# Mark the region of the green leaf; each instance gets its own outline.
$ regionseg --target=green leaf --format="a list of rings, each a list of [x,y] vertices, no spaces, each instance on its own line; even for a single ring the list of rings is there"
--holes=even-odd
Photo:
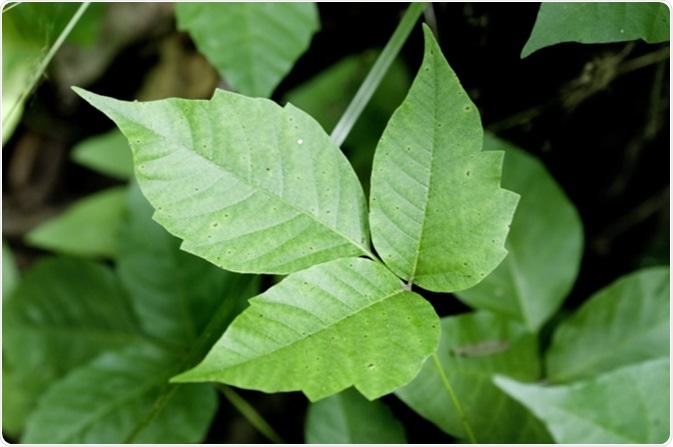
[[[11,249],[4,239],[2,241],[2,301],[4,302],[14,289],[19,280],[19,272],[14,259]]]
[[[424,26],[426,48],[422,65],[407,97],[390,120],[376,150],[371,180],[370,221],[373,242],[382,259],[397,275],[428,290],[446,292],[465,289],[479,282],[499,264],[506,255],[504,244],[518,198],[517,194],[499,188],[503,153],[481,152],[482,129],[478,112],[460,85],[458,79],[445,60],[428,27]]]
[[[404,428],[387,407],[381,401],[369,401],[354,389],[350,388],[339,393],[310,404],[308,409],[305,433],[306,443],[315,444],[390,444],[407,443]]]
[[[211,101],[172,99],[139,103],[123,102],[75,89],[80,95],[115,121],[131,142],[137,178],[144,193],[157,211],[153,217],[171,233],[183,239],[182,249],[200,256],[225,269],[245,273],[291,273],[321,262],[369,253],[365,201],[361,186],[347,160],[313,119],[291,105],[281,108],[269,100],[249,98],[217,89]]]
[[[200,258],[179,250],[179,241],[151,219],[152,207],[142,195],[136,183],[132,183],[127,197],[129,214],[120,226],[119,257],[117,268],[120,279],[134,299],[132,303],[145,332],[180,349],[189,349],[221,305],[227,301],[230,305],[231,318],[239,313],[247,304],[247,299],[257,293],[257,282],[252,276],[244,276],[223,270]]]
[[[650,43],[669,41],[670,23],[670,12],[667,4],[660,2],[608,2],[604,3],[592,2],[569,3],[561,2],[544,2],[541,6],[532,32],[521,53],[522,59],[541,48],[564,42],[595,43],[619,42],[640,39]]]
[[[54,251],[59,253],[89,257],[102,257],[115,258],[117,249],[117,235],[118,227],[124,207],[125,187],[115,187],[98,193],[92,194],[76,202],[62,214],[38,226],[27,234],[26,241],[32,246]]]
[[[525,405],[546,423],[556,442],[563,444],[648,444],[663,443],[670,437],[670,373],[669,358],[664,358],[625,367],[590,380],[566,386],[545,387],[540,385],[524,384],[502,376],[495,377],[494,382],[502,389]]]
[[[110,270],[104,266],[88,261],[65,258],[53,258],[40,261],[25,274],[14,293],[3,305],[3,368],[6,362],[15,376],[21,376],[20,381],[26,385],[22,405],[31,409],[37,399],[51,383],[74,368],[88,361],[103,351],[117,349],[140,342],[142,337],[126,296]]]
[[[132,156],[127,139],[117,128],[105,134],[89,138],[75,146],[71,155],[72,159],[76,162],[80,164],[107,175],[124,180],[126,180],[133,177],[133,165]]]
[[[491,274],[474,287],[456,294],[460,299],[473,307],[491,310],[523,321],[528,331],[537,332],[544,322],[556,312],[571,289],[578,274],[582,254],[583,234],[581,220],[573,205],[541,162],[517,148],[487,133],[484,139],[485,150],[506,150],[502,186],[522,196],[514,216],[505,246],[508,251],[507,257]]]
[[[316,4],[310,2],[302,3],[216,3],[180,2],[176,4],[177,29],[189,32],[197,47],[216,68],[227,83],[240,93],[250,96],[269,97],[280,82],[291,69],[298,58],[308,47],[313,34],[320,26]]]
[[[554,334],[546,359],[548,380],[552,382],[563,382],[588,378],[622,366],[668,355],[670,344],[670,267],[652,267],[624,276],[595,294],[576,312],[558,326]]]
[[[494,373],[506,374],[524,381],[536,380],[540,373],[540,364],[537,353],[538,348],[535,337],[527,331],[522,324],[498,315],[483,311],[451,317],[441,319],[442,334],[437,354],[442,368],[452,387],[478,442],[483,443],[547,443],[551,440],[543,425],[522,406],[493,385],[491,378]],[[461,439],[467,439],[467,433],[434,362],[427,361],[420,373],[410,384],[396,391],[396,395],[414,410],[446,432]]]
[[[379,263],[359,258],[330,261],[291,275],[259,296],[250,300],[250,307],[237,317],[200,365],[177,377],[176,381],[217,381],[240,387],[270,392],[302,390],[312,402],[354,385],[370,401],[389,393],[413,379],[426,359],[436,348],[439,335],[439,321],[431,305],[417,294],[404,290],[398,279]]]
[[[207,384],[187,385],[167,385],[168,379],[175,368],[175,359],[156,349],[135,347],[121,352],[106,353],[88,364],[81,367],[57,383],[47,392],[29,421],[22,442],[29,443],[125,443],[129,442],[146,443],[197,443],[202,441],[215,413],[217,402],[214,389]]]

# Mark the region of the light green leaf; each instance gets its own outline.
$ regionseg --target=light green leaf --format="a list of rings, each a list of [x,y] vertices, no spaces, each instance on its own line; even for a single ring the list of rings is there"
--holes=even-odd
[[[180,349],[189,349],[221,305],[228,303],[232,320],[247,304],[247,299],[257,293],[258,281],[252,276],[244,276],[223,270],[200,258],[179,250],[179,241],[151,219],[152,209],[135,182],[130,185],[127,199],[129,213],[120,226],[119,257],[117,268],[120,279],[133,298],[132,302],[145,332]]]
[[[216,3],[180,2],[176,4],[177,29],[189,32],[197,47],[216,68],[227,83],[240,93],[250,96],[269,97],[280,82],[291,69],[298,58],[308,47],[313,34],[319,27],[318,11],[315,3],[256,3],[252,2],[230,3]]]
[[[499,315],[481,312],[443,318],[441,339],[437,354],[443,371],[453,388],[478,443],[548,443],[551,439],[543,425],[522,406],[493,385],[491,378],[494,373],[506,374],[524,381],[538,380],[540,372],[536,338],[521,324]],[[467,439],[466,430],[434,362],[428,360],[418,376],[406,386],[396,391],[396,395],[414,410],[446,432],[461,439]]]
[[[639,444],[662,444],[670,437],[670,373],[669,358],[664,358],[625,367],[590,380],[566,386],[545,387],[540,385],[524,384],[503,376],[494,377],[494,382],[502,389],[525,405],[546,423],[556,442],[563,444],[614,444],[618,443]]]
[[[89,261],[64,258],[54,258],[40,261],[24,275],[12,297],[3,304],[3,358],[15,376],[21,376],[21,381],[26,385],[23,406],[31,408],[36,400],[53,381],[104,351],[139,343],[142,337],[126,296],[117,281],[108,268]]]
[[[398,279],[379,263],[359,258],[330,261],[291,275],[259,296],[250,300],[250,307],[237,317],[201,364],[177,377],[175,381],[217,381],[241,387],[270,392],[302,390],[311,401],[316,401],[353,385],[371,401],[409,382],[419,371],[424,361],[436,348],[439,335],[438,318],[429,303],[416,294],[403,289]]]
[[[132,157],[127,138],[116,128],[105,134],[89,138],[75,146],[71,155],[72,159],[76,162],[107,175],[124,180],[132,178],[133,174],[133,164]]]
[[[557,327],[546,357],[548,380],[552,382],[564,382],[592,377],[596,375],[622,366],[668,355],[670,344],[670,267],[652,267],[624,276],[595,294],[577,311]]]
[[[168,385],[168,379],[175,368],[175,359],[156,349],[135,347],[119,352],[106,353],[78,369],[53,386],[46,394],[29,420],[22,442],[29,443],[95,443],[197,443],[202,441],[216,410],[217,400],[213,388],[207,384],[185,385]]]
[[[182,249],[200,256],[225,269],[245,273],[291,273],[321,262],[369,253],[365,201],[361,186],[347,160],[313,119],[291,105],[281,108],[269,100],[249,98],[217,89],[211,101],[173,99],[135,103],[119,101],[76,89],[80,95],[115,121],[131,142],[137,178],[145,195],[156,209],[154,218],[171,233],[183,239]]]
[[[85,197],[76,202],[62,214],[45,222],[29,232],[26,236],[26,241],[33,246],[61,253],[89,257],[102,257],[115,258],[117,249],[117,235],[118,227],[124,207],[125,187],[114,187]]]
[[[306,443],[315,444],[388,444],[407,443],[403,427],[386,406],[380,401],[369,401],[353,388],[349,388],[339,393],[310,404],[307,412],[305,435]]]
[[[649,43],[657,43],[669,40],[670,24],[670,13],[668,5],[662,2],[581,2],[577,3],[555,2],[543,2],[541,6],[532,32],[521,53],[522,59],[541,48],[564,42],[595,43],[617,42],[641,39]]]
[[[571,289],[578,274],[582,254],[583,232],[579,215],[572,204],[541,162],[510,144],[486,133],[484,140],[484,150],[506,150],[506,155],[503,169],[502,186],[519,194],[521,198],[513,219],[505,246],[508,251],[507,257],[491,274],[474,287],[456,294],[460,299],[473,307],[491,310],[523,321],[527,329],[532,332],[538,331],[544,322],[556,312]]]
[[[370,207],[370,220],[373,242],[383,261],[399,276],[428,290],[446,292],[463,290],[479,282],[499,264],[506,255],[504,243],[519,196],[499,187],[503,153],[481,152],[482,129],[478,112],[460,85],[456,76],[447,63],[429,28],[424,26],[426,48],[422,65],[406,99],[391,118],[377,147],[372,172]]]

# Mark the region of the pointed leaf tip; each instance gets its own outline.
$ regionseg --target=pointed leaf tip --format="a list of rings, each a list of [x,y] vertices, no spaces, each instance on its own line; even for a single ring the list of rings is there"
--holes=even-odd
[[[500,188],[500,181],[503,153],[480,152],[483,136],[479,114],[444,57],[429,28],[424,25],[425,53],[421,67],[405,100],[392,116],[378,144],[373,163],[370,204],[370,222],[373,242],[382,259],[396,274],[430,291],[451,292],[465,289],[479,282],[499,264],[506,255],[504,244],[518,199],[518,194]]]

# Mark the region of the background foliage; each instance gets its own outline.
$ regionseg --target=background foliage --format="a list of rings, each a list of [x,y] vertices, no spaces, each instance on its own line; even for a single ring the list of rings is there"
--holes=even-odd
[[[206,384],[168,384],[168,379],[198,363],[252,296],[270,288],[278,278],[233,274],[179,249],[180,241],[150,219],[152,210],[134,183],[128,144],[117,128],[71,93],[71,84],[118,99],[210,98],[215,86],[293,104],[314,117],[327,132],[332,129],[405,11],[406,4],[297,5],[288,7],[243,3],[227,14],[210,14],[199,5],[138,4],[91,4],[63,44],[54,46],[79,4],[21,4],[3,12],[3,432],[5,439],[27,442],[262,442],[265,438],[295,442],[449,442],[474,437],[481,442],[662,442],[668,434],[668,393],[669,312],[668,53],[668,10],[664,4],[575,4],[543,4],[434,4],[424,18],[435,30],[441,50],[479,112],[485,130],[484,149],[506,151],[502,186],[522,195],[506,244],[509,254],[497,269],[478,285],[454,295],[423,293],[442,319],[437,364],[427,361],[414,381],[371,403],[352,388],[311,404],[299,393],[266,394]],[[393,112],[406,95],[423,56],[422,29],[417,25],[342,148],[362,184],[365,197],[378,194],[370,177],[376,144]],[[558,23],[578,15],[598,24],[599,35],[584,34],[584,25],[555,33],[546,20]],[[208,41],[207,25],[232,31],[217,42]],[[624,7],[641,21],[620,23]],[[45,72],[41,68],[52,48],[58,49]],[[643,409],[627,404],[635,400],[646,402]],[[448,380],[456,395],[445,393]],[[220,51],[221,44],[238,51]]]

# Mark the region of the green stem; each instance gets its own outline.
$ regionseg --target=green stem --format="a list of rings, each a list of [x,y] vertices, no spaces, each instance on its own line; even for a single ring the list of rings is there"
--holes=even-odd
[[[83,2],[75,13],[54,43],[47,54],[38,67],[22,92],[19,98],[12,106],[6,117],[3,121],[3,132],[4,130],[4,124],[10,122],[11,116],[15,113],[18,108],[18,106],[24,102],[34,86],[43,74],[51,61],[81,17],[89,6],[91,2]]]
[[[454,405],[465,430],[470,443],[476,444],[477,441],[471,426],[457,397],[441,365],[438,357],[436,353],[433,353],[432,356],[436,367],[443,383]]]
[[[217,384],[216,386],[236,409],[262,434],[268,439],[277,444],[286,444],[283,440],[257,411],[244,399],[230,387],[222,384]]]
[[[425,7],[425,3],[412,3],[407,10],[399,24],[364,81],[356,93],[353,99],[332,132],[330,136],[336,145],[340,146],[345,140],[366,105],[378,87],[384,76],[405,42]]]

